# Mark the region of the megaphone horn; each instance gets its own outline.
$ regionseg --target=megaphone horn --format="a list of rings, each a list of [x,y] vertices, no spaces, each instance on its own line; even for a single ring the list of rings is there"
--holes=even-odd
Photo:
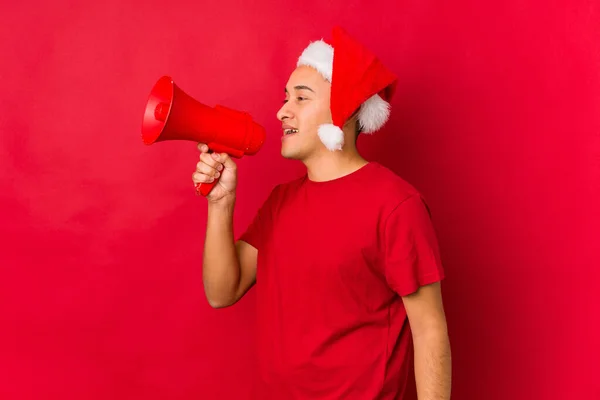
[[[248,113],[219,105],[212,107],[203,104],[188,95],[176,85],[171,77],[163,76],[156,82],[151,91],[146,105],[142,125],[142,142],[148,145],[161,141],[184,140],[205,143],[212,152],[226,153],[235,158],[240,158],[246,155],[254,155],[260,150],[266,139],[265,129],[254,121]],[[217,183],[219,179],[215,179],[212,183],[197,184],[196,189],[199,194],[206,196]]]

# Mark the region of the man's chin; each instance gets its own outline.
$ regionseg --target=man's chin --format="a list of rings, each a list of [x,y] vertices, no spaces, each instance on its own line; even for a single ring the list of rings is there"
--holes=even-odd
[[[295,160],[299,159],[299,155],[298,153],[289,149],[282,148],[281,150],[281,154],[283,158],[288,159]]]
[[[291,160],[298,160],[299,158],[296,154],[292,154],[287,152],[283,152],[282,150],[281,154],[283,158]]]

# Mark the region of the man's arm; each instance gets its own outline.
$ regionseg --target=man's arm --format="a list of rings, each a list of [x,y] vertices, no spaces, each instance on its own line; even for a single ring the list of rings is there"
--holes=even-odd
[[[235,303],[252,287],[256,279],[257,258],[258,250],[243,241],[235,242],[233,232],[233,215],[235,204],[235,198],[230,201],[209,204],[206,237],[203,256],[203,279],[206,297],[210,305],[215,308],[229,307]]]
[[[440,282],[420,287],[416,292],[402,298],[406,309],[413,337],[415,357],[415,374],[418,396],[418,400],[449,400],[451,392],[451,353],[446,321],[441,292]]]

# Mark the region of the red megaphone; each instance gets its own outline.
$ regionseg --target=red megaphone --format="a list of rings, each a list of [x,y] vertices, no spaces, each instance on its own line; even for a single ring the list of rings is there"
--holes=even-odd
[[[184,140],[205,143],[212,152],[228,153],[231,157],[240,158],[244,155],[253,155],[259,151],[266,138],[265,128],[254,122],[248,113],[218,105],[213,108],[205,105],[195,100],[180,89],[169,76],[163,76],[155,84],[150,93],[146,106],[142,126],[142,139],[145,144],[149,145],[159,141],[176,140]],[[209,193],[218,181],[216,178],[213,182],[196,185],[197,192],[205,196]]]

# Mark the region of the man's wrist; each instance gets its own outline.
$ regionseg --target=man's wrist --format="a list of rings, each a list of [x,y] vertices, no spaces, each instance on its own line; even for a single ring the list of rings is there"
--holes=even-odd
[[[215,201],[208,200],[208,205],[209,211],[220,212],[233,212],[234,206],[235,206],[236,198],[235,193],[227,195],[220,199]]]

